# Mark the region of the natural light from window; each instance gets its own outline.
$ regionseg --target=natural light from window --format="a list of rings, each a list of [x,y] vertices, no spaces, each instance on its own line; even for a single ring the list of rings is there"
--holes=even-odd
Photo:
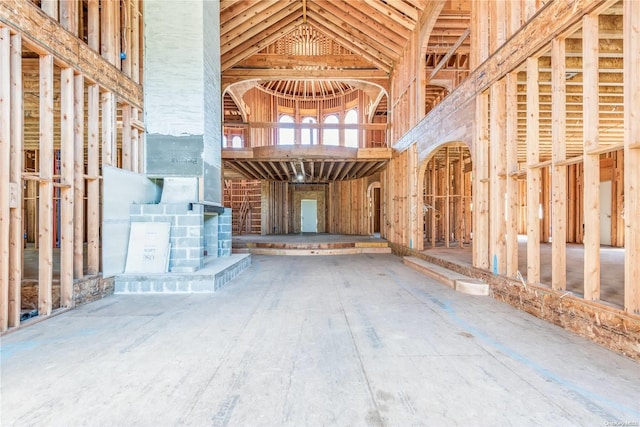
[[[339,129],[335,128],[336,129],[323,129],[323,145],[330,145],[339,146]],[[324,118],[324,123],[327,124],[336,125],[340,123],[337,115],[330,115]]]
[[[358,143],[358,129],[345,129],[345,147],[353,147],[357,148],[359,144]],[[351,109],[346,113],[344,123],[347,124],[358,124],[358,115],[356,109]]]
[[[280,145],[293,145],[295,141],[295,132],[293,127],[286,128],[282,127],[279,128],[278,143]],[[294,120],[292,116],[286,115],[282,115],[278,121],[282,124],[293,124]]]

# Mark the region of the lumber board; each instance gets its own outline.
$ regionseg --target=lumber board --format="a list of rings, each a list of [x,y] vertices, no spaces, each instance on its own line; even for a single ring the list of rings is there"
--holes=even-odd
[[[52,55],[41,55],[40,60],[40,134],[39,157],[39,180],[38,227],[38,264],[39,268],[38,275],[38,315],[50,316],[52,310],[53,242],[53,196],[54,128],[54,59]]]
[[[74,217],[74,149],[75,145],[74,116],[74,69],[65,67],[61,72],[60,106],[61,110],[60,171],[60,184],[64,185],[60,190],[60,290],[60,307],[72,307],[73,293]]]
[[[11,124],[11,87],[10,80],[5,77],[11,75],[11,45],[10,32],[8,28],[0,28],[0,76],[4,77],[0,81],[0,122],[4,125],[0,129],[0,331],[7,331],[9,316],[9,270],[10,234],[10,149],[11,127],[4,124]]]
[[[48,53],[55,56],[56,60],[81,73],[88,79],[99,84],[104,88],[118,95],[118,97],[139,108],[143,107],[143,96],[142,87],[122,73],[114,66],[101,57],[99,53],[88,45],[65,30],[56,22],[52,20],[38,7],[29,1],[19,0],[1,0],[0,5],[0,22],[23,36],[23,44],[40,54]],[[95,8],[93,1],[89,1],[90,18],[96,18],[91,13]],[[89,39],[95,43],[95,35],[90,31],[94,39]],[[90,29],[94,28],[89,24]]]

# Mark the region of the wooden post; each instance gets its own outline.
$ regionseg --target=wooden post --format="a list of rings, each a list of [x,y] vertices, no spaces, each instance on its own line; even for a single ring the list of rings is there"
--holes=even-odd
[[[115,36],[115,22],[113,1],[107,1],[109,2],[102,1],[102,6],[100,12],[100,52],[103,58],[113,65],[116,65]]]
[[[99,90],[99,86],[94,84],[88,87],[88,124],[87,167],[87,252],[87,273],[93,275],[98,274],[100,265],[99,240],[100,212],[99,207],[100,202],[99,159],[100,142],[99,137],[99,99],[100,95]]]
[[[445,165],[443,173],[444,189],[444,207],[443,211],[444,229],[444,235],[445,247],[448,248],[450,247],[450,229],[451,217],[450,202],[450,184],[451,180],[450,161],[450,151],[449,147],[445,147]]]
[[[9,270],[10,242],[10,220],[11,192],[10,173],[11,163],[10,158],[11,136],[11,82],[9,77],[11,73],[11,38],[9,29],[5,27],[0,27],[0,122],[2,126],[0,130],[0,257],[0,331],[6,331],[9,323]]]
[[[421,249],[422,235],[421,230],[418,230],[418,215],[422,213],[421,205],[418,202],[422,199],[418,197],[418,163],[417,144],[413,144],[408,150],[409,162],[408,184],[409,196],[408,200],[409,218],[409,247],[412,248]],[[361,232],[356,229],[356,233]],[[358,180],[360,183],[362,180]]]
[[[61,130],[60,148],[61,152],[60,186],[60,275],[61,307],[71,307],[73,299],[74,219],[74,149],[75,143],[74,120],[74,72],[72,68],[63,68],[61,72],[61,122],[60,126]]]
[[[21,34],[11,36],[11,91],[10,95],[11,101],[11,118],[10,129],[11,133],[10,146],[10,178],[11,184],[14,188],[14,195],[16,203],[10,210],[10,235],[9,241],[10,251],[8,259],[9,267],[9,306],[8,327],[19,327],[21,311],[21,285],[23,270],[23,216],[22,212],[23,198],[23,185],[22,174],[24,167],[24,155],[23,150],[24,142],[23,127],[24,117],[23,94],[22,63],[22,43]]]
[[[122,34],[121,19],[121,0],[111,1],[110,3],[113,8],[113,28],[112,32],[113,36],[113,52],[114,64],[116,68],[121,69],[121,38]]]
[[[116,164],[115,158],[116,154],[116,122],[115,99],[114,94],[110,92],[105,92],[101,94],[102,106],[101,110],[102,114],[102,164],[105,165],[115,166]]]
[[[137,127],[131,127],[131,163],[132,171],[137,172],[141,172],[140,163],[139,131]],[[138,109],[134,107],[131,107],[131,120],[138,122]]]
[[[141,44],[140,29],[141,29],[140,22],[139,0],[132,0],[132,10],[131,14],[132,34],[130,51],[131,59],[131,77],[136,83],[140,83],[140,48]]]
[[[49,16],[55,20],[58,20],[59,14],[59,0],[41,0],[41,9]]]
[[[437,205],[436,193],[437,171],[437,164],[435,154],[431,160],[431,168],[430,172],[431,176],[431,199],[432,203],[431,222],[431,247],[435,248],[437,239],[436,235],[437,229],[437,222],[436,213],[438,212],[436,207]]]
[[[625,229],[625,275],[624,304],[626,312],[635,313],[640,312],[640,224],[638,220],[640,216],[640,151],[638,147],[640,140],[640,29],[637,24],[640,20],[640,4],[635,1],[624,1],[624,41],[625,51],[624,74],[624,107],[625,129],[624,152],[624,186],[625,196],[624,207]]]
[[[77,37],[79,33],[79,7],[81,2],[77,0],[60,0],[60,23],[64,28]]]
[[[84,79],[83,75],[80,74],[75,76],[74,87],[74,140],[75,144],[74,155],[74,260],[74,278],[82,278],[84,274],[84,227],[85,221],[84,216],[85,170],[84,131],[85,121],[85,116]]]
[[[476,112],[474,124],[473,150],[475,155],[473,161],[474,166],[473,203],[474,232],[473,237],[473,263],[474,267],[487,270],[490,266],[489,257],[489,184],[489,175],[488,140],[488,118],[489,114],[488,95],[484,93],[476,97]]]
[[[583,198],[584,208],[584,297],[588,300],[598,300],[600,296],[600,209],[599,205],[600,181],[600,154],[587,154],[591,150],[599,147],[599,142],[599,43],[598,16],[585,15],[583,19],[583,118],[584,152],[583,158],[584,182]]]
[[[539,90],[538,81],[539,75],[538,58],[534,57],[527,59],[526,65],[527,69],[527,79],[526,100],[527,104],[526,129],[527,162],[528,166],[527,173],[527,282],[532,283],[540,283],[540,218],[539,214],[541,183],[541,169],[532,165],[539,163]]]
[[[53,218],[53,177],[54,147],[54,89],[53,56],[44,54],[40,59],[40,112],[39,179],[39,203],[38,210],[39,214],[38,239],[39,244],[38,305],[39,315],[48,316],[52,310],[53,240],[52,226]]]
[[[518,195],[519,185],[516,176],[509,173],[518,169],[518,93],[517,70],[506,75],[506,115],[505,132],[506,150],[505,150],[506,194],[507,201],[506,206],[506,274],[510,277],[515,277],[518,270],[518,217],[519,199]]]
[[[506,83],[504,78],[492,84],[490,91],[491,95],[490,121],[490,179],[491,187],[490,191],[491,197],[490,201],[491,253],[491,263],[493,274],[505,274],[507,261],[505,233],[507,232],[505,218],[506,170],[506,128],[505,124],[506,116]]]
[[[122,168],[126,170],[133,170],[132,165],[132,108],[130,105],[122,103],[122,110]]]
[[[100,51],[100,17],[99,0],[88,0],[87,6],[88,10],[87,12],[88,14],[87,22],[88,46],[98,52]]]
[[[465,201],[464,194],[465,191],[463,149],[462,147],[458,147],[458,160],[456,172],[456,180],[457,184],[456,189],[457,198],[456,213],[456,237],[458,241],[458,246],[463,249],[464,246],[464,227],[465,223],[464,218],[464,205]]]
[[[566,235],[567,213],[566,208],[567,186],[567,166],[563,164],[558,164],[566,159],[566,86],[565,43],[564,39],[553,39],[552,44],[552,165],[552,279],[552,289],[566,290]]]

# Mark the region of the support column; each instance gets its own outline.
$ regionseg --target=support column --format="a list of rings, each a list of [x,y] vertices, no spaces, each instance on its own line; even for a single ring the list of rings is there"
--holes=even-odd
[[[94,84],[88,87],[88,99],[87,108],[88,112],[87,171],[87,270],[88,274],[93,275],[97,274],[100,270],[100,254],[99,249],[100,239],[99,235],[100,213],[99,207],[100,201],[100,181],[99,160],[100,150],[99,127],[99,101],[100,97],[99,86]]]
[[[84,98],[84,77],[80,74],[75,76],[74,87],[74,185],[74,262],[74,278],[82,278],[84,274],[84,228],[85,220],[84,216],[85,172],[84,126],[85,115],[84,110],[85,105]]]
[[[52,308],[53,242],[53,193],[54,129],[54,91],[53,56],[44,54],[40,59],[40,113],[39,178],[38,228],[39,266],[38,280],[39,284],[38,291],[38,305],[39,315],[50,315]]]
[[[624,207],[625,227],[625,275],[624,304],[626,312],[635,313],[640,312],[640,223],[638,219],[640,215],[640,136],[640,28],[638,24],[640,20],[640,2],[628,0],[624,2],[624,40],[625,52],[624,75],[624,96],[625,130],[624,153],[624,175],[625,203]]]
[[[14,195],[15,202],[10,212],[10,236],[9,240],[10,250],[8,261],[9,265],[9,310],[8,327],[14,327],[19,326],[21,313],[21,284],[23,272],[23,248],[24,244],[23,231],[23,217],[22,213],[23,201],[23,184],[22,175],[24,168],[24,155],[23,151],[24,141],[24,117],[23,94],[22,63],[22,44],[21,35],[12,35],[11,40],[11,120],[10,129],[11,133],[10,154],[10,179]]]
[[[538,63],[538,57],[527,58],[527,81],[526,98],[527,106],[526,125],[527,165],[527,279],[528,283],[540,283],[540,218],[539,214],[541,183],[541,169],[535,165],[539,163],[539,91],[538,80],[539,76]]]
[[[61,115],[61,121],[60,126],[61,130],[60,149],[61,153],[60,188],[60,275],[61,307],[72,307],[73,285],[74,225],[74,149],[75,143],[74,120],[74,72],[72,68],[66,68],[61,70]]]
[[[132,165],[132,116],[131,114],[132,106],[123,103],[122,108],[122,169],[129,170],[133,170]]]
[[[116,108],[115,95],[110,92],[105,92],[101,94],[102,131],[102,165],[117,166],[116,159],[117,154],[116,149]]]
[[[489,255],[489,173],[488,124],[489,118],[488,95],[484,93],[476,97],[476,114],[474,124],[473,153],[474,153],[473,203],[474,232],[473,237],[473,266],[485,270],[490,268]]]
[[[588,154],[592,150],[597,149],[599,145],[599,59],[599,43],[598,16],[586,15],[583,19],[583,123],[584,145],[583,165],[584,185],[583,189],[584,225],[584,299],[589,300],[598,300],[600,296],[600,210],[599,205],[600,195],[600,154]]]
[[[516,277],[518,269],[518,221],[519,199],[518,195],[519,185],[517,178],[518,162],[518,89],[517,76],[518,72],[514,71],[506,75],[506,126],[505,131],[506,151],[505,155],[506,186],[506,274],[510,277]]]
[[[9,314],[9,265],[8,261],[10,250],[10,202],[11,196],[10,171],[11,161],[10,163],[11,130],[9,125],[11,121],[11,83],[9,77],[11,73],[11,54],[10,33],[9,28],[0,28],[0,121],[3,125],[0,129],[0,256],[0,331],[7,331]]]
[[[566,158],[566,86],[565,43],[564,39],[553,39],[552,44],[552,164],[552,204],[551,208],[552,216],[552,288],[558,290],[566,290],[566,238],[567,212],[566,208],[567,190],[567,166],[563,163]]]
[[[491,266],[494,274],[505,274],[507,261],[505,236],[507,231],[505,220],[506,169],[506,129],[505,125],[506,115],[506,81],[502,79],[492,84],[490,91],[491,95],[490,122],[490,181],[491,185],[490,194],[490,218]]]

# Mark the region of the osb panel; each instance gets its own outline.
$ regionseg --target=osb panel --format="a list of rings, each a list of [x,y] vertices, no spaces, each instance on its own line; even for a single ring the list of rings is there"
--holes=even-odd
[[[463,266],[438,258],[432,257],[421,252],[412,250],[400,245],[390,243],[393,252],[400,256],[414,256],[471,277],[483,279],[489,284],[493,298],[511,305],[535,316],[555,324],[635,360],[640,360],[640,316],[630,314],[618,309],[582,299],[559,291],[532,285],[523,286],[520,282],[500,276],[494,276],[490,272],[471,267]]]

